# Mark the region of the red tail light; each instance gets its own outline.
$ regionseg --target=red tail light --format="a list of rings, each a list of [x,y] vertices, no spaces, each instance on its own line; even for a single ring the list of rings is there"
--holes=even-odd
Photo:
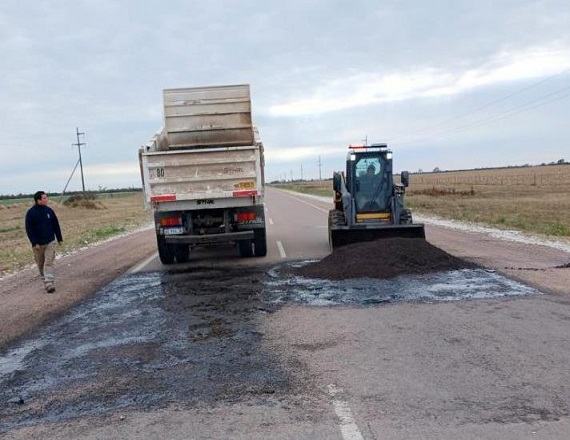
[[[171,226],[178,226],[182,225],[182,217],[178,216],[173,216],[169,217],[165,217],[160,219],[160,225],[164,227]]]
[[[241,222],[247,221],[251,221],[256,219],[256,213],[254,212],[245,212],[241,213],[237,213],[236,216],[236,221]]]

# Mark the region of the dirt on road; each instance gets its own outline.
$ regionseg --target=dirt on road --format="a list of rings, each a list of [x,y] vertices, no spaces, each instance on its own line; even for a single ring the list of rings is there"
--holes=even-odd
[[[90,297],[95,292],[146,257],[156,252],[154,230],[148,229],[102,243],[56,259],[56,292],[48,295],[44,289],[36,267],[32,266],[20,272],[0,279],[0,351],[13,341],[27,334],[65,312],[75,305]],[[30,262],[34,261],[30,248]]]
[[[404,239],[391,239],[346,246],[320,261],[297,269],[301,276],[334,279],[361,277],[387,278],[405,274],[418,274],[442,270],[451,270],[479,266],[498,271],[504,275],[526,283],[544,292],[564,294],[569,292],[570,279],[569,254],[563,251],[544,246],[509,242],[479,234],[427,225],[428,241]],[[0,280],[0,351],[10,343],[38,328],[91,296],[97,291],[140,261],[156,252],[154,231],[149,229],[111,240],[58,259],[56,263],[57,289],[56,294],[46,294],[44,290],[36,268],[32,267]]]
[[[421,239],[405,238],[388,238],[378,240],[352,244],[337,248],[330,255],[319,261],[302,267],[297,270],[298,274],[305,277],[333,279],[363,278],[389,278],[401,275],[422,274],[439,271],[456,270],[476,267],[473,263],[457,258]]]

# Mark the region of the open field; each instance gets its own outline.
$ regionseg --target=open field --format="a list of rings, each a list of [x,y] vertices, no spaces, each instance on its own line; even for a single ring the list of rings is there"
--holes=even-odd
[[[60,223],[64,240],[62,247],[58,248],[58,253],[66,253],[87,245],[127,231],[133,230],[151,222],[153,216],[144,209],[142,192],[136,193],[106,194],[98,199],[103,209],[89,209],[76,207],[72,208],[58,203],[59,197],[50,198],[49,206],[55,211]],[[3,244],[0,254],[0,275],[19,269],[34,262],[31,246],[26,235],[24,222],[26,211],[33,205],[33,199],[11,203],[0,204],[0,239]]]
[[[408,206],[415,212],[464,221],[483,223],[501,228],[518,230],[555,236],[570,236],[570,164],[545,166],[414,174],[410,175],[410,184],[406,197]],[[317,182],[303,182],[279,185],[277,186],[297,191],[328,196],[332,197],[332,180]]]

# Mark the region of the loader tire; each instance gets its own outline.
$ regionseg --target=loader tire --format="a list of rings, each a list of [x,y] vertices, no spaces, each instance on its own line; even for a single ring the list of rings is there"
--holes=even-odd
[[[410,210],[408,209],[404,209],[401,211],[400,218],[400,224],[412,224],[412,214]]]
[[[343,212],[339,210],[329,210],[328,227],[329,248],[332,251],[334,247],[333,244],[332,231],[335,227],[342,226],[346,226],[346,221],[345,216]]]
[[[344,226],[346,225],[346,221],[345,216],[343,212],[339,210],[330,210],[329,213],[329,230],[331,226]]]
[[[160,260],[162,264],[169,265],[174,263],[175,257],[173,246],[167,244],[163,236],[157,236],[157,246]]]

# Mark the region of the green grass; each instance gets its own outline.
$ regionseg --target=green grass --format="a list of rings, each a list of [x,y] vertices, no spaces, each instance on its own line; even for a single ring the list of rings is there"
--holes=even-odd
[[[0,205],[6,206],[18,204],[26,204],[32,206],[33,204],[33,198],[21,198],[19,199],[0,199]]]
[[[328,187],[323,187],[322,183],[318,185],[310,185],[309,183],[301,184],[276,184],[272,185],[279,189],[283,189],[297,192],[307,194],[330,197],[332,201],[333,194],[332,185],[332,181],[329,181]]]
[[[24,228],[21,226],[14,226],[12,227],[0,227],[0,233],[5,233],[9,232],[18,231],[22,230]]]
[[[119,234],[125,232],[126,228],[122,226],[111,225],[107,227],[91,230],[84,234],[79,237],[78,241],[82,244],[86,244],[101,241]]]

